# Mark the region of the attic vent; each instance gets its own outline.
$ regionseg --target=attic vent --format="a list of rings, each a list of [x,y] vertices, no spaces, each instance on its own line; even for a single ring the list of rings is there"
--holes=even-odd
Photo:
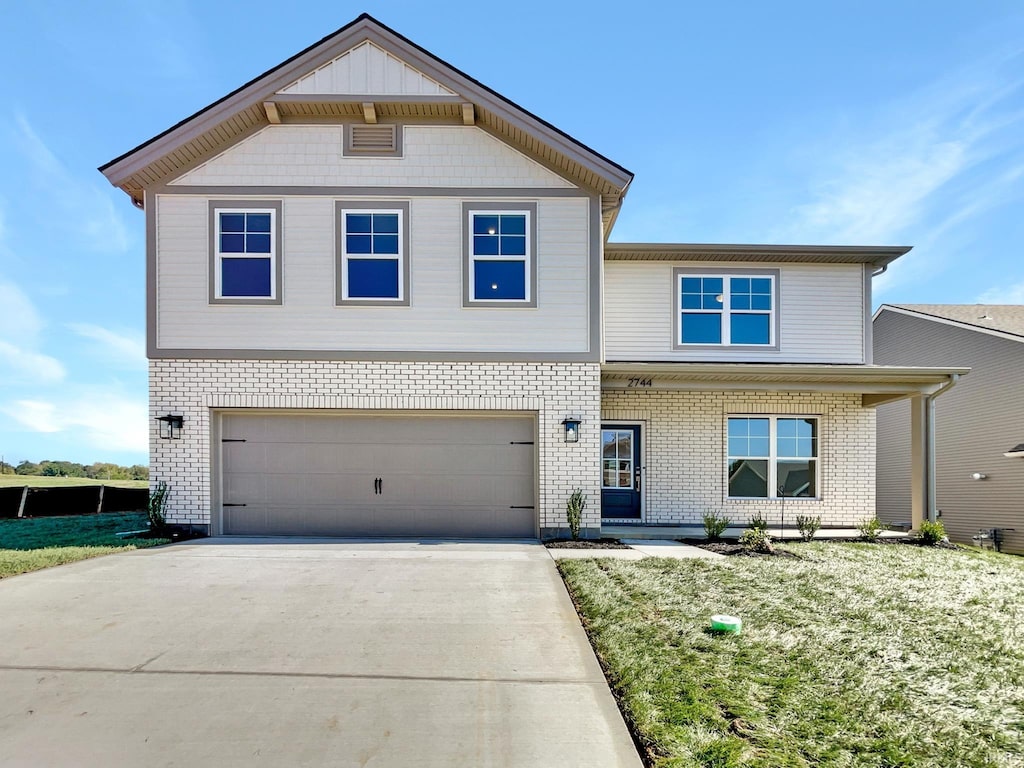
[[[353,124],[346,127],[345,138],[345,155],[394,155],[399,154],[400,133],[398,125]]]

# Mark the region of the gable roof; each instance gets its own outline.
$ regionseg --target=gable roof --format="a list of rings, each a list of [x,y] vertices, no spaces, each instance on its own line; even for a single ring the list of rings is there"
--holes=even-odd
[[[1014,340],[1024,342],[1024,305],[958,304],[883,304],[875,314],[876,319],[882,311],[887,310],[903,314]]]
[[[284,117],[308,115],[363,118],[363,102],[378,102],[386,117],[423,117],[463,119],[465,103],[473,105],[474,123],[573,181],[605,196],[606,214],[617,208],[633,178],[633,173],[575,139],[364,13],[352,22],[175,125],[98,168],[110,182],[141,203],[143,190],[176,174],[270,124],[265,102],[273,102]],[[368,41],[422,78],[441,86],[436,92],[409,96],[366,93],[366,88],[353,89],[355,93],[309,93],[310,84],[302,85],[308,76],[328,66]]]

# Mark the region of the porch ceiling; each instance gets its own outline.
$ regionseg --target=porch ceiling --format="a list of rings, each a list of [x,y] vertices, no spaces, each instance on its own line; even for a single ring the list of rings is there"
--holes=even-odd
[[[716,390],[840,392],[861,394],[864,407],[875,407],[883,403],[914,396],[933,394],[955,378],[968,373],[970,368],[934,368],[861,365],[792,364],[624,363],[602,364],[602,390],[668,390],[683,391]]]

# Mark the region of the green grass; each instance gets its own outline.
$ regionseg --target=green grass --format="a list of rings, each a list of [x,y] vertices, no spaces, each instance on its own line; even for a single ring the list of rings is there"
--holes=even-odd
[[[734,557],[721,561],[652,559],[642,560],[564,560],[558,564],[627,717],[632,721],[653,766],[888,766],[1024,766],[1024,558],[965,550],[957,551],[893,545],[815,543],[788,547],[803,559]],[[707,630],[711,613],[738,614],[745,621],[742,635],[716,635]]]
[[[149,488],[148,480],[101,480],[73,477],[60,477],[17,475],[5,475],[0,475],[0,487],[58,487],[104,485],[112,487],[133,488]]]
[[[146,529],[148,525],[146,513],[135,512],[16,520],[0,520],[0,578],[107,554],[151,546],[168,542],[161,539],[125,539],[114,536],[118,532]]]

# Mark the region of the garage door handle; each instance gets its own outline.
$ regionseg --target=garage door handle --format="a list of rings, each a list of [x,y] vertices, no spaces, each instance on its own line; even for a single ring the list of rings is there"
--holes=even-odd
[[[225,503],[221,505],[224,507],[244,507],[248,505],[244,503],[243,503]]]
[[[375,495],[380,495],[382,492],[382,478],[377,477],[374,481],[374,491]]]
[[[521,506],[513,505],[508,508],[513,509],[534,509],[536,508],[532,505],[526,506]]]

